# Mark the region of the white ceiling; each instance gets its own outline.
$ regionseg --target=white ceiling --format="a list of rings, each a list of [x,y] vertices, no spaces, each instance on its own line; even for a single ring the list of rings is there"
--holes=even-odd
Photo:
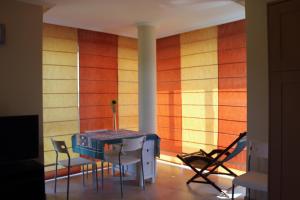
[[[54,24],[98,31],[132,37],[137,37],[136,23],[148,23],[155,26],[157,30],[157,38],[163,37],[202,28],[234,21],[245,18],[245,8],[241,5],[231,0],[21,0],[27,2],[45,5],[51,8],[44,13],[44,22]]]

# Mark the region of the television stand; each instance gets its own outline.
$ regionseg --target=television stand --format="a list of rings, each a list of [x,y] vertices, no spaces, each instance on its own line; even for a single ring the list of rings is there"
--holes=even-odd
[[[42,200],[46,199],[45,191],[44,172],[44,165],[35,160],[24,160],[22,161],[13,161],[5,163],[0,163],[0,174],[1,172],[0,178],[2,183],[1,190],[1,195],[6,196],[10,199],[16,199],[18,198],[23,199]]]

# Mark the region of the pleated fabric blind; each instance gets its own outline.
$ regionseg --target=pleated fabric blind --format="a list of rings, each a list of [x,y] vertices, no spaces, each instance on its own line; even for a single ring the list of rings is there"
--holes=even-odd
[[[218,135],[218,65],[217,42],[217,27],[212,27],[181,34],[181,77],[182,99],[182,138],[183,152],[193,152],[199,150],[199,148],[209,151],[217,147]]]
[[[77,31],[76,29],[53,25],[45,24],[43,32],[43,105],[44,151],[45,165],[52,165],[55,161],[55,153],[50,138],[52,137],[58,140],[65,140],[69,149],[71,146],[71,135],[74,133],[79,132],[78,98],[78,89],[77,84],[78,80],[77,75],[78,66],[77,59],[78,48],[77,41]],[[50,167],[45,169],[46,171],[54,169]],[[73,157],[72,151],[70,149],[71,156]]]
[[[119,128],[122,129],[134,130],[138,130],[138,60],[137,43],[137,39],[119,36],[118,39],[118,104]]]
[[[182,152],[187,153],[197,151],[201,148],[206,151],[209,151],[216,148],[226,148],[238,135],[238,134],[247,130],[247,96],[246,73],[246,43],[245,20],[235,22],[193,31],[158,39],[157,42],[157,87],[158,133],[161,138],[162,159],[175,162],[180,162],[173,156]],[[243,152],[230,162],[228,166],[238,169],[245,170],[246,152]]]
[[[218,41],[219,79],[219,118],[219,134],[218,147],[227,147],[238,135],[238,134],[247,130],[247,98],[246,55],[246,41],[245,20],[219,26],[218,31]],[[246,152],[240,154],[230,162],[230,167],[245,170],[246,168]]]
[[[175,161],[177,160],[174,157],[177,153],[182,151],[182,122],[181,99],[180,67],[180,38],[178,34],[174,36],[168,37],[157,40],[157,125],[158,133],[161,139],[161,147],[162,153],[161,158],[166,160]]]
[[[118,56],[117,52],[118,48],[118,37],[115,35],[92,31],[78,29],[79,55],[80,77],[79,83],[80,87],[80,131],[83,132],[88,130],[107,129],[113,129],[113,116],[111,106],[111,102],[113,99],[117,100],[118,96]]]

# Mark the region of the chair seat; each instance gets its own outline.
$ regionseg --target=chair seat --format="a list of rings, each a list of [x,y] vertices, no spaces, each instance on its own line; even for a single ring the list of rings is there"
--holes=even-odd
[[[191,155],[193,156],[186,157],[185,160],[186,162],[190,163],[190,165],[196,168],[202,169],[204,167],[213,160],[212,159],[212,158],[207,157],[198,155]]]
[[[235,185],[239,185],[244,187],[249,188],[256,190],[263,191],[267,191],[268,185],[268,178],[267,174],[251,171],[244,174],[233,179],[233,184]]]
[[[128,165],[140,162],[140,158],[137,153],[138,152],[131,152],[129,153],[124,154],[126,155],[121,155],[121,164],[124,165]],[[115,151],[108,151],[104,156],[105,161],[110,162],[114,164],[119,164],[119,152]]]
[[[81,157],[77,158],[74,158],[70,159],[70,164],[71,168],[73,166],[77,166],[87,164],[95,164],[95,162],[84,158],[80,158]],[[68,160],[62,160],[57,162],[59,163],[59,164],[65,167],[68,167]]]

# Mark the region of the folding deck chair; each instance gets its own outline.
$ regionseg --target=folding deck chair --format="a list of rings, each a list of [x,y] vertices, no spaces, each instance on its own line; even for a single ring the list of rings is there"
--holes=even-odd
[[[176,155],[179,159],[193,170],[196,174],[192,178],[187,181],[187,185],[192,182],[210,184],[220,192],[228,196],[227,194],[222,191],[220,187],[216,185],[213,181],[208,178],[210,174],[219,174],[232,176],[236,177],[237,175],[223,164],[230,160],[242,151],[246,147],[247,141],[246,136],[247,132],[245,132],[240,134],[238,138],[231,143],[227,148],[223,149],[215,149],[208,153],[201,149],[197,152],[186,154],[182,154]],[[226,173],[216,171],[220,166],[228,172]],[[200,177],[205,180],[194,180]],[[235,145],[235,147],[231,152],[231,150]]]

